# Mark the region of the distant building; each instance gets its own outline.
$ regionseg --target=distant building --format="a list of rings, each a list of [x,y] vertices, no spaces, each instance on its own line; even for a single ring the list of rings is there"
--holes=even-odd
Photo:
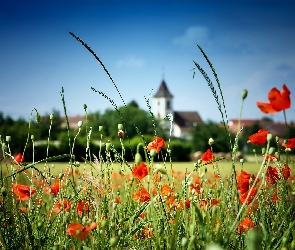
[[[285,123],[280,122],[276,122],[264,120],[254,119],[242,119],[240,122],[240,128],[244,128],[246,127],[253,126],[256,122],[260,127],[262,129],[267,130],[275,136],[280,136],[278,137],[284,138],[286,131],[286,127]],[[230,120],[229,121],[229,129],[232,133],[236,134],[238,131],[238,119],[232,119]],[[295,124],[293,123],[289,123],[288,126],[293,127],[295,126]]]
[[[79,115],[75,115],[77,116],[68,116],[68,120],[70,129],[78,129],[78,122],[81,121],[84,123],[85,123],[85,116]],[[66,128],[67,126],[66,118],[64,117],[62,117],[62,122],[61,126],[62,128]]]
[[[202,123],[202,120],[200,116],[197,111],[175,111],[173,105],[173,96],[168,89],[166,82],[162,79],[159,89],[153,97],[152,109],[154,116],[158,119],[162,119],[162,124],[167,134],[169,134],[171,125],[170,121],[165,117],[169,114],[173,114],[172,132],[172,136],[188,140],[192,138],[190,132],[193,127],[198,125]]]

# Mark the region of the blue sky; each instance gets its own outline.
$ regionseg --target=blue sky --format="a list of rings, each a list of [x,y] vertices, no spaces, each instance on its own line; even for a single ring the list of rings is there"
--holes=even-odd
[[[287,119],[295,122],[295,82],[295,1],[242,1],[152,1],[86,1],[9,1],[1,0],[0,5],[0,111],[15,118],[21,117],[28,119],[33,108],[37,109],[41,115],[51,113],[53,109],[63,110],[60,94],[61,88],[64,87],[68,115],[84,114],[83,103],[87,104],[89,112],[102,111],[112,106],[107,100],[90,89],[92,87],[107,94],[119,106],[123,105],[122,101],[108,77],[94,57],[73,38],[68,33],[72,32],[85,41],[95,52],[109,71],[126,103],[136,99],[141,108],[147,109],[145,98],[155,94],[163,77],[162,73],[164,67],[164,78],[170,91],[174,96],[174,109],[180,111],[198,111],[203,120],[221,121],[221,117],[209,87],[199,72],[193,77],[194,60],[210,73],[207,65],[196,44],[202,47],[215,67],[222,87],[229,119],[238,118],[241,102],[241,91],[246,88],[249,93],[244,105],[243,118],[255,119],[265,116],[256,106],[257,101],[267,101],[267,93],[273,86],[281,89],[284,82],[291,91],[291,108],[287,110]],[[268,116],[276,121],[283,121],[283,112]]]

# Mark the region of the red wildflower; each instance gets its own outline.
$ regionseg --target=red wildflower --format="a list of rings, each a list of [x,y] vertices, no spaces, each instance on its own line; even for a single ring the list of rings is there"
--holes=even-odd
[[[213,161],[211,160],[215,159],[215,157],[210,149],[209,149],[202,155],[201,159],[203,163],[205,163],[209,161]]]
[[[165,148],[165,143],[164,139],[160,137],[154,136],[154,140],[148,144],[147,148],[150,152],[153,149],[155,149],[158,154],[159,152],[161,149],[161,148]]]
[[[88,225],[84,227],[82,224],[78,223],[73,223],[69,224],[67,229],[66,232],[68,235],[72,235],[76,238],[80,240],[84,240],[87,238],[89,231],[90,231],[97,227],[98,223],[94,222],[93,222]]]
[[[246,142],[249,143],[250,143],[250,142],[257,145],[261,145],[267,142],[267,134],[271,133],[270,132],[266,130],[260,129],[258,132],[248,137],[250,139]]]
[[[142,179],[149,174],[148,173],[149,170],[146,164],[142,162],[141,163],[138,167],[137,165],[133,167],[132,172],[132,176],[135,178]]]
[[[169,204],[174,204],[175,196],[174,197],[174,192],[170,187],[168,184],[163,184],[161,191],[162,195],[162,197],[165,197],[166,199],[166,203]]]
[[[238,233],[246,232],[249,228],[249,230],[253,230],[254,224],[251,218],[247,217],[243,219],[240,223],[238,227]]]
[[[249,174],[244,171],[242,171],[240,176],[237,176],[238,186],[237,186],[240,193],[240,202],[243,203],[249,204],[251,203],[253,198],[257,193],[258,189],[254,187],[251,192],[247,200],[246,199],[250,190],[250,183],[255,180],[255,177],[250,174]]]
[[[249,189],[248,191],[244,193],[240,193],[240,195],[239,199],[241,204],[246,203],[248,206],[252,201],[253,199],[256,195],[258,191],[257,188],[253,188],[247,200],[246,199],[249,193]]]
[[[139,201],[143,203],[144,202],[146,202],[150,201],[150,195],[148,191],[143,187],[139,188],[135,194],[134,193],[133,197],[136,202]]]
[[[18,153],[14,158],[14,163],[16,164],[20,163],[24,161],[24,156],[20,153]]]
[[[64,210],[65,211],[69,210],[71,208],[72,204],[70,201],[64,200],[62,201],[60,201],[56,202],[54,207],[52,211],[56,213],[59,213],[61,210],[62,207]],[[63,204],[63,208],[62,206]]]
[[[36,193],[36,189],[35,189],[32,187],[19,184],[14,184],[13,187],[13,191],[16,196],[18,196],[17,200],[19,201],[23,201],[28,200],[30,199],[31,195]]]
[[[288,139],[288,141],[286,145],[283,141],[282,146],[284,146],[286,148],[290,148],[291,149],[295,148],[295,138],[290,138],[292,139]]]
[[[291,104],[290,97],[290,92],[286,85],[284,83],[283,88],[284,89],[280,92],[277,88],[273,88],[269,91],[268,96],[270,103],[267,103],[257,102],[257,106],[259,107],[262,112],[267,114],[270,113],[276,113],[283,110],[290,108]]]
[[[200,194],[201,186],[201,182],[199,177],[197,175],[194,180],[194,183],[190,185],[190,192],[196,192]]]
[[[277,181],[282,179],[279,173],[277,168],[275,167],[268,166],[266,173],[266,178],[269,183],[272,184],[276,183]],[[288,165],[286,164],[285,163],[284,168],[281,169],[283,178],[286,180],[290,177],[290,169]]]
[[[60,189],[60,180],[58,179],[56,179],[55,183],[49,186],[51,187],[47,188],[49,187],[45,188],[44,187],[44,192],[47,194],[52,194],[57,195]]]
[[[86,200],[86,202],[82,200],[79,200],[77,204],[77,211],[79,216],[81,217],[83,215],[83,211],[84,209],[85,213],[88,213],[89,211],[89,204]]]

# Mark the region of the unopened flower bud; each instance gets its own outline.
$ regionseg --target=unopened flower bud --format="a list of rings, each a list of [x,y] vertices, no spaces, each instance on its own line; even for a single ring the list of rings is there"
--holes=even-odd
[[[118,124],[118,130],[123,130],[123,124]]]
[[[142,157],[140,153],[136,153],[135,156],[135,163],[138,167],[140,165],[142,161]]]
[[[11,140],[11,136],[6,136],[6,142],[10,142]]]
[[[124,136],[124,131],[123,130],[119,130],[118,132],[118,136],[119,138],[123,138]]]
[[[272,140],[273,136],[270,132],[268,135],[267,133],[267,141],[270,142]]]
[[[50,120],[53,120],[54,118],[54,114],[50,114]]]
[[[211,147],[214,143],[214,142],[213,138],[209,138],[208,143]]]
[[[151,157],[155,157],[157,153],[156,150],[157,149],[151,149],[150,151],[150,155]]]
[[[111,143],[107,142],[109,143],[104,144],[106,145],[106,150],[109,151],[111,147]]]
[[[246,98],[248,94],[248,92],[245,88],[242,92],[242,98],[243,100],[246,99]]]
[[[81,128],[83,124],[83,121],[78,121],[78,127]]]
[[[85,103],[83,106],[84,110],[88,109],[87,108],[87,105]]]
[[[158,173],[158,172],[162,174],[167,174],[167,173],[166,169],[162,166],[163,165],[157,164],[155,168],[154,172]]]
[[[41,122],[41,117],[39,113],[36,113],[36,122],[39,123]]]
[[[113,247],[117,246],[117,245],[119,241],[119,237],[115,236],[116,237],[111,237],[110,240],[110,246]]]
[[[273,155],[275,152],[275,148],[274,147],[270,147],[269,149],[269,153],[268,151],[269,155]]]
[[[103,128],[103,126],[99,126],[99,132],[102,132]]]
[[[182,247],[186,247],[188,243],[189,242],[187,237],[183,237],[181,241],[181,243]]]

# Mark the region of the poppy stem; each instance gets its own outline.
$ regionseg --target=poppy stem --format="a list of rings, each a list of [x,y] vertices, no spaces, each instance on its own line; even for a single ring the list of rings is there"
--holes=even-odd
[[[285,139],[289,139],[289,131],[286,115],[286,110],[284,109],[283,111],[285,123],[286,129],[286,135],[285,133],[286,137]]]

